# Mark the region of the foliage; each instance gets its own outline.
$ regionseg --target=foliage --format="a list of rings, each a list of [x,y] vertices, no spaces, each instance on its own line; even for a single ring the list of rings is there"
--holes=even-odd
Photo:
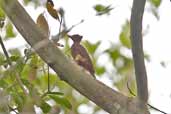
[[[111,8],[111,5],[106,6],[99,4],[98,4],[94,6],[94,8],[97,13],[96,15],[98,15],[101,16],[99,15],[109,14],[110,12],[113,8]]]
[[[158,9],[161,3],[161,0],[149,0],[151,7],[149,7],[150,11],[150,13],[151,11],[153,15],[158,19],[159,19]]]
[[[48,113],[53,111],[54,107],[61,110],[66,114],[70,113],[79,114],[78,108],[82,104],[91,104],[88,99],[85,98],[64,82],[59,79],[51,70],[49,71],[47,65],[41,59],[37,54],[30,49],[25,47],[24,53],[19,49],[14,49],[8,50],[9,58],[12,63],[12,67],[8,62],[6,56],[0,51],[0,112],[21,112],[26,110],[24,108],[32,106],[32,110],[35,106],[41,109],[42,113]],[[113,86],[117,87],[118,90],[127,95],[130,95],[127,85],[128,82],[132,90],[132,91],[136,93],[135,80],[133,74],[133,64],[131,56],[124,54],[124,52],[130,51],[131,46],[129,38],[130,36],[130,26],[127,20],[122,27],[119,37],[119,43],[116,44],[110,41],[111,45],[106,50],[102,51],[99,48],[103,42],[99,41],[93,44],[89,41],[83,41],[82,43],[86,48],[92,58],[94,67],[96,72],[96,76],[99,77],[105,76],[113,81]],[[5,21],[5,25],[1,26],[2,32],[6,35],[0,34],[3,38],[3,41],[10,38],[14,38],[18,35],[13,26],[8,19],[5,19],[5,15],[0,8],[0,24]],[[101,4],[94,5],[94,10],[96,11],[98,16],[106,14],[109,14],[112,9],[111,5],[106,6]],[[108,69],[108,65],[99,65],[98,62],[100,56],[107,55],[109,60],[112,65],[112,71]],[[161,5],[161,0],[149,0],[149,2],[153,7],[152,12],[158,19],[158,15],[157,8]],[[55,18],[59,23],[62,16],[58,15],[58,10],[50,6],[48,10],[51,16]],[[65,43],[65,46],[62,51],[68,56],[70,49],[69,40],[65,37],[67,39],[63,39]],[[39,0],[24,0],[25,5],[28,5],[29,3],[33,3],[35,7],[39,7],[41,4]],[[93,113],[95,113],[102,109],[97,106],[93,106]],[[41,27],[42,23],[37,22]],[[45,23],[47,24],[46,20],[43,18]],[[46,24],[45,30],[47,28]]]

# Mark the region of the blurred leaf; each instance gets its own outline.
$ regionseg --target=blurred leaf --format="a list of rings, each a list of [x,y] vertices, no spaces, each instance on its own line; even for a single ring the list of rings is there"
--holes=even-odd
[[[150,4],[151,2],[151,7],[149,7],[150,12],[155,16],[158,21],[160,18],[159,14],[158,9],[161,4],[161,0],[149,0]]]
[[[49,95],[49,97],[53,99],[55,101],[57,101],[55,102],[69,109],[73,108],[72,107],[71,103],[64,97],[57,96],[53,95]]]
[[[5,23],[5,21],[0,19],[0,28],[3,28]]]
[[[130,94],[130,96],[134,96],[135,98],[137,91],[135,81],[135,80],[130,81],[132,82],[126,82],[129,84],[127,84],[129,87],[130,91],[128,90]],[[128,88],[128,87],[127,86],[127,88]]]
[[[0,52],[0,66],[4,64],[5,59],[3,54]]]
[[[130,35],[130,25],[128,21],[127,20],[125,24],[124,24],[122,28],[122,32],[120,34],[120,41],[122,44],[124,46],[130,49],[131,48]]]
[[[146,53],[144,53],[144,57],[146,61],[147,60],[149,63],[150,61],[150,56]]]
[[[21,54],[21,53],[19,49],[17,48],[12,48],[14,49],[10,49],[9,52],[11,55],[19,56],[20,58]]]
[[[40,1],[38,0],[22,0],[24,1],[24,5],[28,5],[30,2],[34,3],[35,8],[36,8],[40,5]]]
[[[158,21],[160,18],[159,13],[157,9],[153,7],[150,8],[150,9],[152,13],[156,18]]]
[[[16,55],[12,55],[10,58],[10,60],[16,62],[20,57]]]
[[[90,54],[94,54],[101,43],[100,41],[99,41],[94,44],[89,42],[90,41],[87,41],[83,42],[83,44],[86,48]]]
[[[0,87],[4,88],[8,86],[8,84],[4,79],[0,78]]]
[[[5,21],[5,14],[1,8],[0,9],[0,28],[3,28]]]
[[[33,0],[24,0],[25,5],[26,5]]]
[[[53,8],[54,6],[53,0],[47,0],[48,4],[49,3]]]
[[[30,59],[29,67],[30,65],[29,70],[29,71],[27,75],[28,75],[28,79],[31,81],[35,80],[37,75],[37,71],[39,67],[38,64],[39,60],[37,55],[35,54],[33,54]]]
[[[166,62],[162,61],[161,60],[160,65],[165,68],[166,68]]]
[[[120,75],[124,76],[129,74],[129,71],[130,73],[133,67],[133,63],[132,59],[130,59],[126,57],[121,56],[123,64],[123,65],[119,67],[118,68],[116,64],[117,69],[117,73],[122,74]]]
[[[161,2],[161,0],[148,0],[157,8],[160,6]]]
[[[120,91],[124,94],[131,97],[135,95],[136,93],[136,87],[135,80],[134,79],[129,76],[131,75],[127,76],[122,76],[122,78],[116,82],[115,81],[115,85],[118,89]]]
[[[22,58],[19,58],[16,62],[15,70],[19,73],[21,73],[24,68],[25,64]]]
[[[42,33],[46,35],[47,39],[49,36],[49,32],[50,34],[49,27],[49,26],[42,12],[38,17],[36,22]]]
[[[28,80],[28,79],[21,78],[21,80],[25,86],[26,86],[30,93],[33,91],[34,85],[31,84]]]
[[[47,85],[48,80],[48,76],[46,74],[44,75],[39,75],[39,78],[38,76],[34,82],[35,86],[39,89],[43,91],[46,91],[47,89],[48,83]],[[50,86],[53,87],[56,85],[57,76],[54,74],[55,75],[51,74],[50,74],[49,78],[50,76]],[[51,89],[51,88],[50,87],[50,89]]]
[[[47,113],[51,110],[51,106],[47,103],[44,101],[42,101],[40,107],[44,113]]]
[[[111,5],[106,6],[99,4],[98,4],[94,6],[94,10],[98,13],[95,15],[100,15],[109,14],[110,12],[113,8],[111,8]]]
[[[51,0],[47,0],[46,7],[48,12],[51,16],[57,20],[59,20],[58,12],[55,8],[54,10],[54,5],[52,1]],[[50,1],[50,2],[49,3],[49,1]]]
[[[99,75],[103,75],[101,74],[105,73],[106,70],[105,67],[96,66],[95,70],[96,68],[96,74]]]
[[[5,19],[5,15],[4,11],[0,8],[0,20],[4,20]]]
[[[6,34],[5,38],[9,38],[16,37],[16,34],[14,32],[13,27],[11,23],[8,23],[6,26]]]
[[[119,51],[119,48],[115,48],[117,49],[109,49],[105,51],[108,55],[109,53],[109,55],[113,61],[116,61],[120,56],[121,55]]]
[[[18,110],[21,111],[24,106],[25,105],[23,105],[25,101],[25,96],[24,98],[23,93],[19,94],[18,95],[17,91],[13,91],[15,92],[11,92],[12,99],[15,101],[16,105]]]

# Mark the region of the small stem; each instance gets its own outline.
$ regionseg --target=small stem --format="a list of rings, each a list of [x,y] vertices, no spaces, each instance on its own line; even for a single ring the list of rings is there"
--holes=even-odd
[[[1,36],[0,37],[0,43],[2,48],[7,60],[9,65],[12,66],[12,64],[7,51],[4,44]],[[24,85],[21,80],[19,75],[16,71],[15,74],[17,81],[22,89],[25,95],[27,95],[27,91],[25,89],[23,85]]]
[[[20,114],[16,111],[17,109],[18,108],[13,108],[10,106],[8,106],[10,110],[14,112],[16,114]]]
[[[155,110],[164,114],[169,114],[155,107],[148,103],[147,105],[151,108]],[[127,87],[131,95],[136,96],[134,92],[133,92],[129,86],[129,83],[127,81]]]
[[[0,43],[4,53],[6,57],[7,61],[9,65],[12,65],[10,58],[4,44],[1,36],[0,37]]]
[[[48,74],[48,92],[50,92],[50,82],[49,69],[49,65],[48,68],[48,72],[47,70]]]
[[[60,20],[59,33],[61,33],[62,24],[63,20],[62,16]],[[60,38],[60,34],[58,37],[58,41]]]
[[[25,95],[29,95],[28,94],[26,90],[23,85],[24,85],[20,78],[19,74],[17,72],[15,73],[16,75],[16,79],[18,83],[23,91]]]

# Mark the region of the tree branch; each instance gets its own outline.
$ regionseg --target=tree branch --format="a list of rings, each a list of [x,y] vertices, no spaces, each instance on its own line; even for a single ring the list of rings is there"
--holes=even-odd
[[[134,63],[135,69],[136,79],[138,94],[139,99],[143,101],[145,103],[147,103],[148,97],[148,93],[147,76],[145,67],[144,58],[143,48],[142,35],[142,21],[144,10],[146,0],[134,0],[133,2],[131,18],[131,36],[132,50]]]
[[[60,78],[69,84],[78,91],[92,101],[105,110],[111,114],[148,114],[148,111],[138,107],[136,106],[142,103],[137,99],[135,99],[129,98],[108,87],[102,83],[100,81],[96,80],[82,69],[75,63],[73,62],[68,58],[49,40],[47,40],[46,43],[40,43],[43,44],[36,51],[43,60],[57,73]],[[38,28],[31,18],[27,13],[23,7],[19,4],[17,0],[0,0],[0,5],[17,29],[21,34],[26,41],[32,46],[30,47],[36,47],[36,45],[43,41],[42,40],[42,39],[46,39],[46,37]]]

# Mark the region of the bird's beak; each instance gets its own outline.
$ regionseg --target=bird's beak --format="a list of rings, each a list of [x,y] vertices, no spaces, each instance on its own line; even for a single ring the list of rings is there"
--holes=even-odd
[[[67,34],[68,37],[71,38],[72,38],[72,36]]]

